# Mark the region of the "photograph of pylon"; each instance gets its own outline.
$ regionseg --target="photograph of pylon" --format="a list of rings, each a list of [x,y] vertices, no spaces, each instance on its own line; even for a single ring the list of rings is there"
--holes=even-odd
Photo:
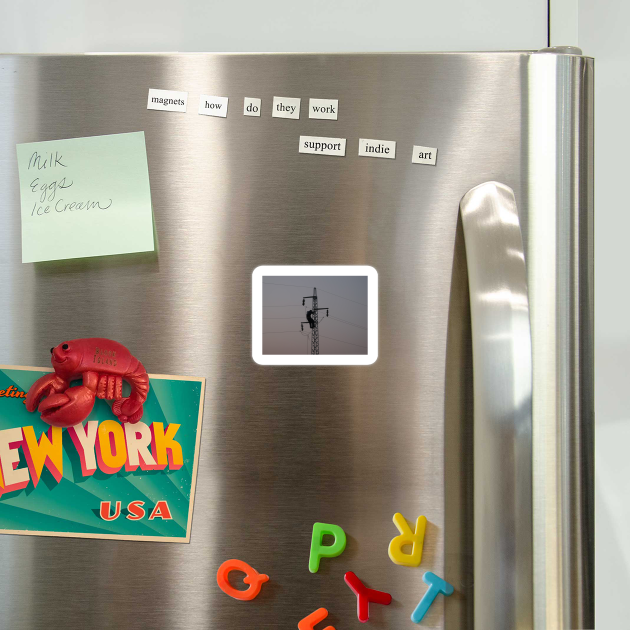
[[[366,276],[264,276],[263,281],[263,354],[309,354],[313,355],[326,354],[338,355],[355,354],[367,354],[368,312],[367,300],[368,284]]]
[[[280,267],[259,267],[254,271],[252,293],[253,316],[252,335],[254,361],[263,364],[370,364],[376,360],[378,349],[377,327],[378,323],[378,275],[371,266],[284,266]]]

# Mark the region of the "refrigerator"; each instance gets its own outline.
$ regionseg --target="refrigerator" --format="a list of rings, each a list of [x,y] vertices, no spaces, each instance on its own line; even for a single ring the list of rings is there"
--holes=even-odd
[[[358,628],[357,599],[343,578],[351,570],[366,586],[392,594],[391,605],[370,604],[369,623],[374,628],[414,628],[410,616],[427,591],[426,571],[448,581],[454,593],[437,595],[419,626],[434,629],[589,628],[593,625],[593,60],[574,48],[533,51],[395,54],[148,54],[2,55],[0,63],[0,364],[49,366],[49,349],[64,339],[106,337],[126,345],[150,373],[206,377],[206,391],[190,540],[187,544],[20,535],[0,535],[0,628],[191,628],[223,630],[292,628],[322,606],[330,614],[315,628]],[[17,143],[140,132],[145,135],[156,246],[153,252],[22,263]],[[220,564],[236,557],[269,576],[258,597],[246,603],[227,596],[216,583]],[[420,566],[399,566],[388,557],[388,545],[399,533],[391,519],[399,513],[413,526],[420,515],[427,518]],[[347,534],[345,552],[308,571],[313,523],[336,524]],[[147,107],[149,89],[187,92],[186,113]],[[208,94],[226,98],[227,117],[200,115],[197,110]],[[364,278],[368,291],[356,294],[335,276]],[[288,107],[299,98],[299,117]],[[268,332],[284,340],[274,345]]]

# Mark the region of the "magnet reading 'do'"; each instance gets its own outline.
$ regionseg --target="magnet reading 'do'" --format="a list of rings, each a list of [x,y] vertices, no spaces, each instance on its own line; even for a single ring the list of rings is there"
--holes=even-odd
[[[31,412],[39,410],[42,420],[53,426],[68,427],[84,422],[92,410],[96,397],[114,401],[112,410],[121,422],[137,423],[143,416],[143,405],[149,392],[149,378],[141,362],[121,344],[105,338],[87,338],[66,341],[51,349],[51,361],[54,372],[41,377],[29,389],[26,399],[26,409]],[[123,398],[122,389],[123,378],[131,385],[131,395]],[[83,385],[70,387],[70,381],[81,377]]]

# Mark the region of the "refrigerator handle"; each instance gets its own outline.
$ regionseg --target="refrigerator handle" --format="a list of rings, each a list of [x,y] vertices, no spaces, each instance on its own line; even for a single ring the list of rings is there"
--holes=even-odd
[[[474,627],[483,630],[505,630],[533,627],[533,584],[532,439],[532,352],[525,258],[518,212],[513,191],[506,185],[496,182],[486,182],[470,190],[460,202],[469,280],[473,350],[474,438]]]

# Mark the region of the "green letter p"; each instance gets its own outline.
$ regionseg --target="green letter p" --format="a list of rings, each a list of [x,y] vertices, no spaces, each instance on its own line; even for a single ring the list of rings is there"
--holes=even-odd
[[[332,558],[341,555],[345,549],[346,545],[346,536],[344,530],[340,527],[334,524],[314,523],[309,561],[309,571],[314,574],[318,571],[321,558],[324,557]],[[331,535],[335,538],[333,544],[325,547],[322,543],[324,535]]]

